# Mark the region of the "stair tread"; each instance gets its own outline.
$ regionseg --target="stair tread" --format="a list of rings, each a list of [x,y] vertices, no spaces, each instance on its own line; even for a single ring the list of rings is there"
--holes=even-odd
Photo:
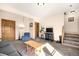
[[[66,34],[66,33],[63,35],[70,36],[79,36],[79,34]]]
[[[63,37],[75,38],[79,38],[79,36],[65,36]]]
[[[73,34],[65,34],[64,39],[64,43],[62,44],[68,46],[72,47],[79,48],[79,35]]]
[[[74,39],[70,38],[66,38],[63,40],[68,40],[75,41],[79,41],[79,39]]]
[[[75,40],[65,39],[64,40],[74,41],[75,42],[79,42],[79,40]]]
[[[64,40],[64,43],[75,44],[75,45],[79,45],[79,42],[72,41],[66,40]]]
[[[72,39],[70,38],[75,39],[79,39],[79,38],[71,37],[63,37],[65,38],[69,38]]]
[[[79,49],[79,46],[74,45],[70,44],[63,43],[63,45],[72,47],[77,48]]]
[[[75,41],[75,42],[79,42],[79,39],[73,38],[64,38],[64,40]]]

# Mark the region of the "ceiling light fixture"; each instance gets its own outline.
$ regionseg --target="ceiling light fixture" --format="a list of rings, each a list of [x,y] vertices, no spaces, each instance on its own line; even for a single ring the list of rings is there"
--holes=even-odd
[[[76,12],[75,11],[74,9],[73,11],[72,5],[69,5],[70,9],[70,13]]]
[[[37,3],[38,6],[44,6],[46,4],[44,3]]]
[[[68,11],[64,12],[64,15],[67,15],[68,13],[72,14],[70,13],[76,13],[75,8],[74,10],[73,5],[69,5],[69,7]]]

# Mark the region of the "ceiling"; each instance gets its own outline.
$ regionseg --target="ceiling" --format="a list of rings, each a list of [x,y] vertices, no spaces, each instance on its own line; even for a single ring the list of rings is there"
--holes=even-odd
[[[65,3],[45,3],[42,7],[41,5],[37,5],[37,3],[0,3],[0,8],[2,8],[8,11],[17,12],[17,13],[31,16],[32,17],[38,17],[43,18],[51,14],[54,15],[66,12],[67,11],[70,9],[69,5],[72,5],[73,9],[78,9],[79,8],[79,4],[77,3],[69,3],[71,4],[67,3],[69,4]],[[12,11],[12,10],[13,10],[14,11]]]

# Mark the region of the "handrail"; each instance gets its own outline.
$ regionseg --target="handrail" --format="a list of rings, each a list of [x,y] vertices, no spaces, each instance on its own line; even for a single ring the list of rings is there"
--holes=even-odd
[[[62,38],[61,43],[63,46],[64,38],[64,25],[62,28]]]

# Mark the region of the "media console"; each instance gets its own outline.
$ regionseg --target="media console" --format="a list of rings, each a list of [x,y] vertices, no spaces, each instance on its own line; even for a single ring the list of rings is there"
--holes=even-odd
[[[47,32],[45,34],[45,38],[46,40],[50,40],[53,41],[54,40],[53,37],[53,33]]]
[[[54,41],[54,39],[53,28],[46,28],[45,36],[45,40],[49,40]]]

